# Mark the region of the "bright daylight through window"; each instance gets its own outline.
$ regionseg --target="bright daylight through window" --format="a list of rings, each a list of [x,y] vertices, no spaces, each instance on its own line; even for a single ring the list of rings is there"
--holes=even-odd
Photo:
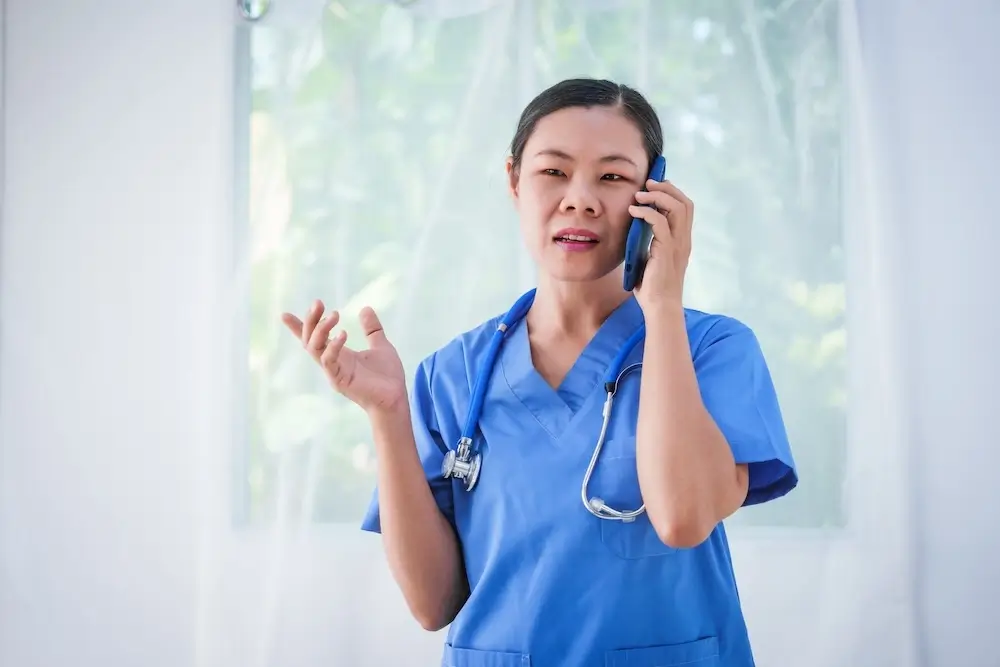
[[[269,523],[276,518],[358,524],[371,497],[375,470],[368,423],[362,411],[337,395],[279,321],[282,310],[304,311],[315,297],[345,313],[353,343],[361,339],[355,317],[362,304],[375,307],[411,374],[418,361],[455,335],[505,310],[534,280],[506,189],[503,163],[519,112],[535,93],[561,79],[577,75],[605,77],[635,86],[653,102],[664,124],[668,176],[698,203],[686,298],[688,307],[736,316],[754,328],[771,365],[802,482],[787,499],[739,512],[728,524],[805,527],[841,526],[846,424],[846,333],[840,185],[842,116],[837,40],[837,3],[827,0],[738,0],[708,3],[700,0],[448,0],[404,3],[375,0],[338,0],[298,22],[263,21],[241,28],[241,162],[237,169],[239,267],[250,277],[237,371],[241,388],[238,490],[246,520]]]

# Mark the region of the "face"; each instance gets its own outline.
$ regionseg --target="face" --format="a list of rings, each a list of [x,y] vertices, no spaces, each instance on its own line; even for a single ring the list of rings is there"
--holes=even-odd
[[[511,194],[517,207],[526,244],[542,270],[557,280],[578,282],[598,280],[616,270],[623,260],[625,241],[631,219],[627,209],[647,178],[648,162],[641,133],[637,126],[613,107],[565,108],[540,119],[525,146],[520,168],[515,172],[509,159],[507,165]]]

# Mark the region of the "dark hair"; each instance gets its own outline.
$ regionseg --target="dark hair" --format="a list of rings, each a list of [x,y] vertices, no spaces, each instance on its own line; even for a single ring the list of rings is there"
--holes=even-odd
[[[569,107],[582,107],[587,108],[602,106],[619,108],[624,116],[635,124],[642,134],[649,163],[662,153],[663,137],[661,125],[656,112],[643,95],[631,87],[606,80],[586,78],[576,78],[562,81],[544,90],[529,103],[521,114],[510,148],[514,170],[519,169],[525,146],[539,120],[552,113]]]

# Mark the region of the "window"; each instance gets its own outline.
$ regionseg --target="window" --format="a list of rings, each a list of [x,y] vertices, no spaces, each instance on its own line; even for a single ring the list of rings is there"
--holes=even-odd
[[[245,319],[246,352],[238,361],[246,396],[239,487],[245,515],[252,521],[271,521],[287,507],[304,508],[312,521],[358,523],[375,484],[373,454],[365,415],[335,394],[277,319],[281,310],[303,311],[314,297],[344,312],[349,324],[364,303],[376,307],[411,376],[417,362],[455,335],[508,308],[535,279],[505,188],[503,161],[520,110],[542,88],[566,76],[606,76],[639,87],[657,108],[664,126],[670,175],[698,205],[687,297],[689,307],[735,315],[755,329],[769,360],[802,478],[800,489],[782,501],[740,512],[730,524],[820,528],[841,525],[846,423],[846,342],[840,194],[841,116],[836,3],[823,0],[705,3],[692,0],[418,0],[407,2],[344,0],[329,2],[307,19],[304,0],[281,0],[291,21],[265,20],[243,28],[241,135],[241,260],[249,269],[249,310]]]

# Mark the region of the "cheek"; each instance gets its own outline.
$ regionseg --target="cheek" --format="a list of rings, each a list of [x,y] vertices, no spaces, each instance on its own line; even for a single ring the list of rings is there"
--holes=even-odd
[[[624,190],[621,192],[616,192],[608,201],[608,218],[611,225],[614,229],[621,231],[623,235],[627,234],[628,229],[632,218],[628,210],[629,206],[635,203],[634,198],[634,193]]]
[[[534,249],[539,245],[538,240],[545,227],[544,223],[545,219],[541,204],[535,192],[530,188],[521,187],[516,205],[520,231],[528,247]]]
[[[623,186],[615,191],[612,198],[608,203],[612,206],[616,216],[616,221],[625,218],[631,221],[631,217],[628,212],[628,207],[635,203],[635,191],[631,187]]]
[[[527,184],[519,192],[517,208],[522,221],[522,225],[526,230],[543,226],[553,212],[558,206],[560,199],[557,193],[551,188],[540,188],[533,184]]]

